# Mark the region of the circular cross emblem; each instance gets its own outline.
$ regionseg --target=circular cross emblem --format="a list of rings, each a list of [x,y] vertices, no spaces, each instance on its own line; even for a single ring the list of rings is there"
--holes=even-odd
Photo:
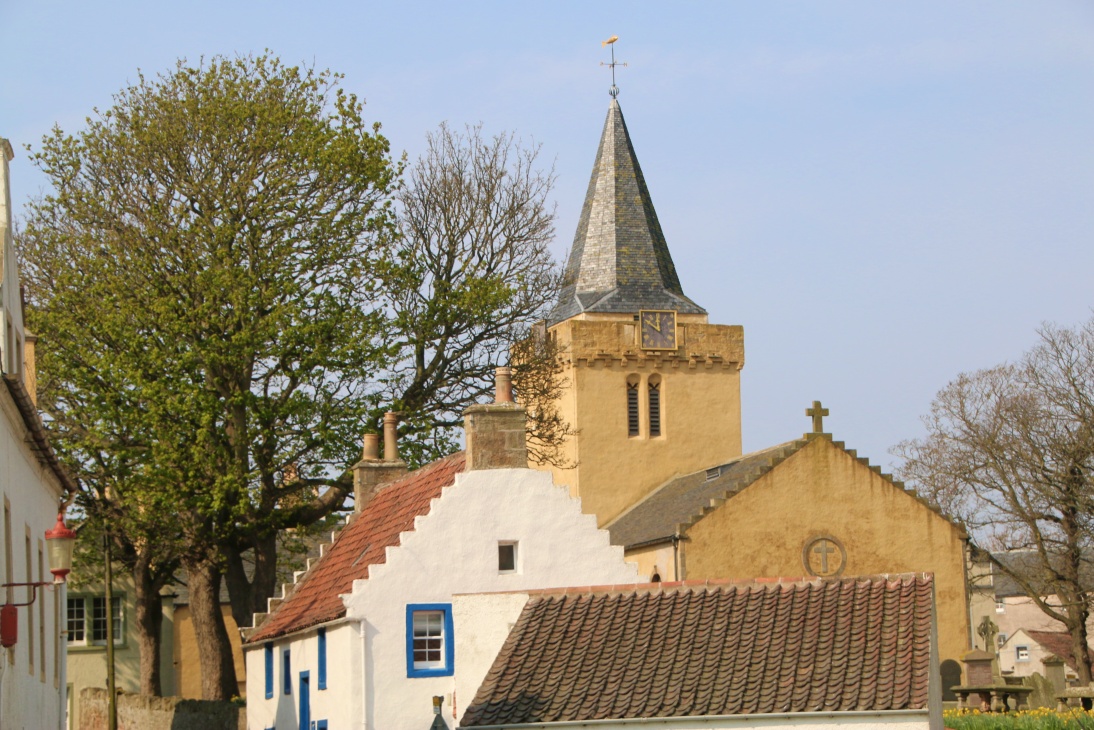
[[[820,577],[837,576],[842,572],[846,562],[846,553],[843,547],[836,539],[829,536],[824,536],[811,539],[806,542],[803,551],[803,563],[806,570],[809,574]]]

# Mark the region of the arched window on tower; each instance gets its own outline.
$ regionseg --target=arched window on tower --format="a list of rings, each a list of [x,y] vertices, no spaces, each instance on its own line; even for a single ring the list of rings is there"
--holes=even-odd
[[[649,430],[649,435],[651,438],[661,436],[662,430],[661,395],[661,377],[658,375],[651,375],[648,381]]]
[[[630,375],[627,379],[626,393],[627,399],[627,414],[628,436],[633,438],[640,435],[639,426],[639,379],[637,375]]]

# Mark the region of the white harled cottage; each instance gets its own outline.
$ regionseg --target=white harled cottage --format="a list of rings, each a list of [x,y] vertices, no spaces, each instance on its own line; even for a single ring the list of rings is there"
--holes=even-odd
[[[245,643],[248,728],[370,728],[392,730],[453,726],[471,699],[454,693],[457,676],[462,686],[477,686],[494,660],[496,648],[455,661],[455,646],[462,627],[453,617],[452,603],[454,594],[539,589],[574,585],[635,583],[638,569],[624,562],[622,548],[610,546],[608,533],[597,528],[594,516],[581,513],[580,503],[546,473],[527,468],[524,410],[509,401],[503,384],[499,403],[473,407],[466,412],[467,449],[390,482],[384,480],[403,471],[394,451],[394,428],[386,429],[385,460],[379,460],[376,437],[366,444],[365,458],[356,468],[356,513],[314,564],[256,622]],[[436,697],[440,714],[432,714]]]

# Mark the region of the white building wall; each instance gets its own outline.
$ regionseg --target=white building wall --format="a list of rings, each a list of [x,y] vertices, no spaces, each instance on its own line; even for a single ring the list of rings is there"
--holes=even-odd
[[[45,470],[29,448],[27,429],[6,384],[0,382],[0,510],[0,575],[3,583],[51,581],[44,535],[55,523],[62,490],[53,473]],[[55,728],[62,726],[64,693],[61,679],[66,650],[60,636],[63,622],[63,589],[52,586],[38,589],[35,604],[18,608],[18,643],[9,650],[0,650],[0,726],[3,730]],[[8,140],[0,139],[0,317],[0,362],[6,373],[21,377],[23,337],[18,271],[11,235],[11,207],[8,164],[12,154]],[[0,589],[0,601],[25,602],[29,599],[27,588]],[[28,535],[30,541],[28,570]]]
[[[338,638],[347,650],[335,665],[333,654],[328,656],[329,690],[311,693],[313,720],[328,719],[329,726],[382,730],[419,729],[432,722],[432,696],[444,696],[442,716],[450,729],[470,698],[454,692],[463,668],[457,655],[453,676],[411,678],[407,677],[406,634],[407,604],[452,603],[454,594],[510,591],[583,585],[635,583],[637,568],[623,560],[622,548],[610,546],[608,532],[596,529],[595,517],[581,513],[579,501],[570,497],[567,489],[554,485],[548,473],[525,469],[499,469],[464,473],[432,503],[430,513],[417,519],[414,532],[403,533],[400,546],[388,549],[386,563],[372,567],[369,580],[355,582],[352,593],[344,598],[350,627],[363,620],[366,628],[365,678],[354,655],[361,652],[359,637]],[[278,728],[296,728],[283,701],[264,699],[262,645],[247,646],[248,678],[248,727],[261,730],[276,716]],[[498,541],[515,541],[518,545],[518,570],[512,573],[498,574]],[[313,631],[276,642],[276,661],[284,644],[315,643]],[[453,615],[456,644],[463,628]],[[313,657],[315,652],[303,647],[292,650]],[[294,661],[293,673],[308,668]],[[336,645],[328,632],[328,652]],[[470,669],[478,672],[482,661],[475,661]]]
[[[5,510],[0,522],[0,575],[3,583],[52,581],[44,535],[55,524],[61,488],[28,450],[25,427],[5,384],[0,384],[0,509]],[[62,635],[64,612],[62,589],[51,586],[38,589],[34,605],[16,608],[18,619],[18,641],[12,649],[0,650],[0,729],[11,730],[18,728],[58,728],[61,724],[64,688],[60,686],[60,667],[66,656]],[[27,588],[13,588],[9,595],[13,602],[22,603],[28,600]],[[27,571],[27,534],[30,538],[30,575]],[[0,603],[7,600],[7,589],[0,589]],[[41,663],[43,634],[45,639],[45,664]],[[39,549],[42,553],[41,571],[39,567]]]

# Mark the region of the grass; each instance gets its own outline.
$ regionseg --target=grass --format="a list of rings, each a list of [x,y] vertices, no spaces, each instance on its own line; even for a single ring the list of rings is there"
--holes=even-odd
[[[978,710],[946,710],[943,714],[945,727],[954,730],[1094,730],[1094,711],[1085,711],[1076,709],[1061,713],[1047,708],[1040,708],[1004,714],[983,713]]]

